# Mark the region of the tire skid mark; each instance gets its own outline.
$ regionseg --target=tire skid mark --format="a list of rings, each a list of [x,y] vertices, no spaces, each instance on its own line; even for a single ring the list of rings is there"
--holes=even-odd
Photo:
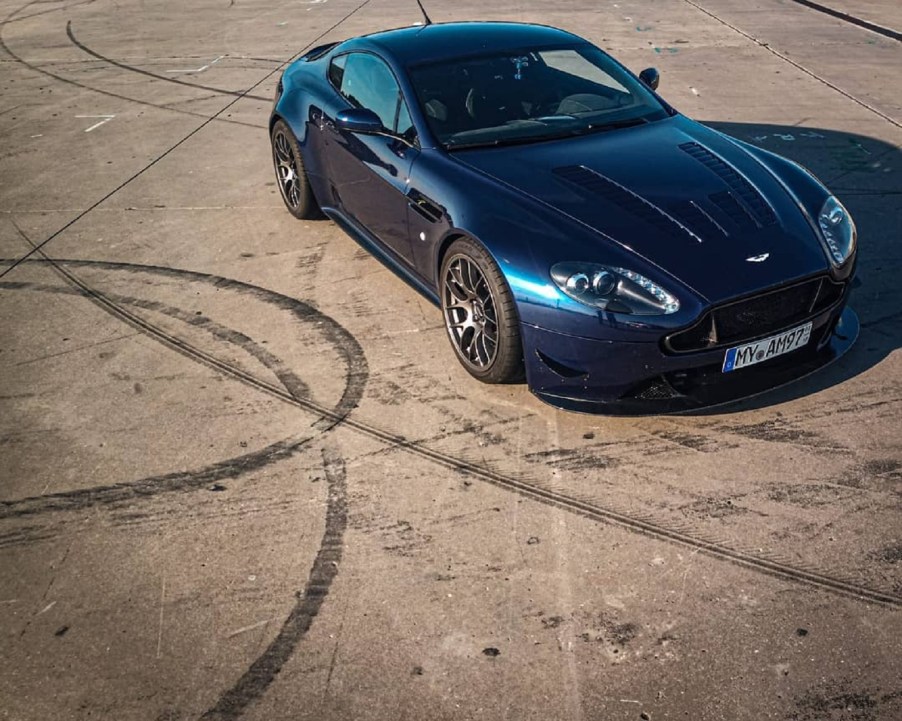
[[[159,529],[168,528],[174,521],[180,523],[221,523],[228,519],[237,519],[244,522],[254,517],[265,518],[265,522],[271,523],[282,517],[292,515],[297,507],[298,499],[294,497],[278,498],[274,500],[268,497],[257,496],[245,489],[240,505],[194,503],[190,505],[179,503],[164,505],[152,509],[147,506],[138,507],[131,505],[121,508],[113,508],[107,524],[108,528],[127,528],[131,532],[158,533]],[[208,487],[208,491],[228,490],[219,484]],[[298,459],[300,464],[304,464],[304,459]]]
[[[216,704],[200,717],[208,721],[231,721],[240,717],[248,707],[261,697],[294,652],[295,648],[310,629],[328,594],[332,583],[337,575],[343,552],[343,542],[348,520],[346,470],[344,459],[335,448],[328,446],[322,450],[324,471],[328,485],[328,496],[325,528],[319,550],[309,573],[305,589],[299,593],[297,602],[276,637],[231,688],[222,694]]]
[[[343,412],[327,408],[306,397],[296,398],[284,391],[213,358],[216,367],[224,372],[234,374],[253,385],[283,400],[320,416],[314,427],[329,429],[341,425],[384,444],[539,502],[595,520],[619,526],[645,536],[702,551],[709,555],[767,575],[812,586],[849,597],[895,607],[902,607],[902,596],[867,586],[861,582],[832,575],[827,571],[790,564],[771,553],[767,555],[737,547],[725,539],[703,537],[695,527],[664,521],[648,514],[601,504],[585,494],[572,494],[532,479],[516,477],[473,461],[464,460],[349,416],[350,406]],[[241,282],[196,272],[105,261],[79,260],[53,260],[53,266],[116,268],[138,272],[169,274],[179,277],[196,277],[209,280],[219,287],[231,287],[252,291],[272,293]],[[177,339],[166,341],[166,335],[147,322],[142,320],[150,334],[177,348],[184,347],[187,355],[194,357],[187,344]],[[287,297],[274,294],[286,302],[303,304]],[[203,351],[197,351],[199,361],[207,360]],[[27,262],[45,263],[37,258]],[[354,384],[349,378],[349,388]]]
[[[128,185],[141,176],[214,121],[223,119],[222,115],[250,92],[261,85],[293,61],[370,2],[370,0],[363,0],[336,22],[318,35],[308,44],[268,72],[239,96],[232,99],[212,115],[207,117],[196,127],[117,186],[35,246],[31,251],[8,267],[0,275],[1,279],[21,262],[32,255]],[[3,39],[3,25],[0,21],[0,47],[18,62],[34,70],[64,82],[72,82],[31,64],[11,51]],[[8,14],[4,20],[10,19],[33,3],[29,2]],[[96,90],[83,85],[85,89]]]
[[[36,1],[27,3],[9,15],[4,20],[0,21],[0,28],[9,24],[24,21],[39,16],[68,9],[82,5],[91,4],[97,0],[78,0],[61,7],[47,9],[27,15],[16,17],[28,7],[40,3]]]
[[[46,528],[34,525],[0,533],[0,548],[30,543],[42,540],[48,540],[54,537],[53,533],[48,532]]]
[[[291,456],[308,444],[315,436],[284,439],[258,451],[192,471],[169,473],[138,480],[11,501],[0,502],[0,519],[34,515],[46,512],[81,510],[88,507],[126,502],[164,492],[196,490],[219,480],[238,477]],[[80,294],[94,302],[107,312],[191,359],[295,404],[306,400],[307,386],[277,358],[244,335],[213,322],[194,324],[233,344],[237,342],[277,376],[283,387],[262,380],[195,347],[123,308],[118,303],[132,299],[100,294],[58,263],[46,258],[28,259],[27,263],[48,264],[75,287],[71,289],[54,288],[56,292]],[[368,366],[362,349],[351,334],[331,318],[298,300],[258,287],[218,276],[144,266],[87,261],[77,261],[76,265],[161,274],[168,277],[198,281],[244,293],[288,311],[306,324],[314,324],[346,362],[344,391],[336,406],[311,425],[319,433],[325,433],[356,406],[362,396],[368,377]],[[191,321],[193,317],[180,310],[151,301],[139,301],[139,305]],[[32,290],[33,283],[0,282],[0,288]]]
[[[310,395],[310,390],[307,384],[284,364],[282,360],[264,348],[247,335],[222,325],[205,316],[190,312],[155,301],[108,293],[104,293],[105,297],[120,307],[126,305],[160,313],[207,331],[215,338],[237,346],[258,360],[274,374],[288,392],[297,397]],[[78,286],[69,288],[25,282],[0,281],[0,288],[37,291],[65,295],[76,295],[91,299],[90,295]]]
[[[158,266],[107,261],[50,259],[45,257],[27,259],[25,263],[46,264],[52,267],[90,299],[116,317],[186,356],[241,380],[258,389],[323,417],[314,422],[313,426],[321,430],[331,428],[355,408],[363,394],[369,374],[368,364],[363,350],[356,338],[341,325],[309,304],[273,291],[236,280],[206,273]],[[346,384],[342,397],[334,408],[328,408],[259,378],[216,357],[167,332],[139,316],[119,306],[104,294],[90,287],[62,266],[95,268],[128,272],[154,274],[181,280],[194,280],[254,297],[291,313],[300,321],[314,324],[345,362]],[[16,262],[9,259],[0,259],[0,265]]]
[[[255,128],[261,130],[265,130],[265,126],[215,116],[211,116],[162,104],[147,101],[113,92],[85,84],[51,71],[42,66],[30,62],[13,52],[6,43],[2,35],[2,30],[6,21],[0,21],[0,48],[8,54],[16,62],[29,69],[58,81],[64,84],[69,85],[117,99],[160,110],[177,113],[203,119]]]
[[[183,86],[205,90],[221,95],[227,95],[267,102],[271,102],[272,98],[258,95],[254,95],[244,91],[234,91],[198,83],[194,83],[163,75],[114,60],[98,53],[78,40],[72,28],[72,20],[67,20],[66,33],[73,44],[84,52],[108,64],[124,70],[160,80]]]
[[[166,473],[137,480],[26,498],[20,500],[0,502],[0,519],[19,518],[50,512],[78,511],[103,505],[127,503],[156,495],[161,493],[196,490],[226,479],[233,479],[290,457],[308,445],[315,438],[311,436],[298,439],[283,439],[254,452],[212,464],[202,469]],[[30,539],[22,536],[20,543]]]

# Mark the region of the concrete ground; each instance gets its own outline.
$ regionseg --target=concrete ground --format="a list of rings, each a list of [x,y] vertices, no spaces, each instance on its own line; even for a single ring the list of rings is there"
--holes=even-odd
[[[0,462],[0,717],[11,719],[646,719],[902,720],[902,351],[902,163],[901,46],[898,41],[787,0],[426,2],[433,19],[533,20],[572,29],[608,49],[634,69],[657,65],[665,97],[690,116],[804,163],[830,185],[852,211],[860,227],[860,284],[853,296],[862,336],[847,358],[813,378],[745,404],[698,416],[617,419],[569,414],[544,406],[522,386],[488,388],[470,379],[453,358],[436,311],[328,221],[296,222],[282,207],[271,168],[265,121],[282,63],[312,43],[419,21],[413,0],[45,0],[0,2]],[[861,17],[900,31],[896,0],[869,0]]]

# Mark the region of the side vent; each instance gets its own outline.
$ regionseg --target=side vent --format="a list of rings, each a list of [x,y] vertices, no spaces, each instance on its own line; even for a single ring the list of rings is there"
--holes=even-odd
[[[574,368],[566,365],[552,358],[544,353],[540,350],[536,349],[536,355],[544,364],[560,377],[568,379],[579,378],[584,378],[588,376],[588,372],[584,370]]]
[[[426,220],[431,223],[437,223],[445,214],[445,209],[437,204],[415,189],[412,189],[408,194],[408,204],[411,209],[416,212]]]
[[[686,226],[642,197],[601,174],[582,166],[565,166],[552,170],[557,176],[568,182],[603,198],[609,202],[620,207],[655,227],[670,236],[685,239],[687,235],[696,242],[702,242],[700,238]]]
[[[694,141],[678,146],[684,151],[714,173],[724,181],[732,192],[736,199],[743,204],[749,215],[759,227],[765,227],[776,223],[776,215],[771,207],[749,181],[721,158]]]

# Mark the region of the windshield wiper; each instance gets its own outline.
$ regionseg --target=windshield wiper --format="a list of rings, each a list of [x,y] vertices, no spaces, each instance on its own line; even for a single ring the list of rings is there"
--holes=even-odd
[[[591,123],[584,128],[582,132],[600,132],[645,124],[649,122],[645,117],[637,117],[635,118],[625,119],[606,123],[594,124]]]
[[[498,138],[491,140],[460,143],[448,142],[443,145],[448,152],[459,150],[477,148],[496,147],[537,142],[560,139],[584,135],[597,132],[602,132],[645,124],[649,122],[646,118],[642,117],[627,119],[599,124],[590,124],[581,128],[569,129],[567,131],[511,138]]]
[[[463,143],[458,144],[453,142],[445,143],[445,150],[452,151],[466,149],[486,147],[497,147],[546,141],[567,138],[576,135],[582,134],[583,130],[568,130],[568,131],[510,138],[497,138],[492,140]]]

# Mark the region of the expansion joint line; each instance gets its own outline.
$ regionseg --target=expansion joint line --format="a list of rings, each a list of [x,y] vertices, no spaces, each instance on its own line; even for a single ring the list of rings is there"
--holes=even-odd
[[[791,0],[795,3],[836,18],[848,23],[855,25],[897,41],[902,42],[902,33],[886,26],[852,15],[841,10],[835,9],[814,0]]]
[[[766,50],[782,60],[864,108],[880,117],[898,128],[902,129],[902,123],[866,102],[858,98],[789,57],[785,54],[775,49],[767,43],[723,19],[701,6],[693,0],[683,0],[688,4]]]
[[[193,137],[241,100],[293,61],[370,2],[370,0],[363,0],[334,24],[322,32],[306,46],[278,65],[208,118],[162,153],[106,194],[19,258],[0,273],[0,278],[4,277],[20,264],[32,256],[98,207],[142,175]]]

